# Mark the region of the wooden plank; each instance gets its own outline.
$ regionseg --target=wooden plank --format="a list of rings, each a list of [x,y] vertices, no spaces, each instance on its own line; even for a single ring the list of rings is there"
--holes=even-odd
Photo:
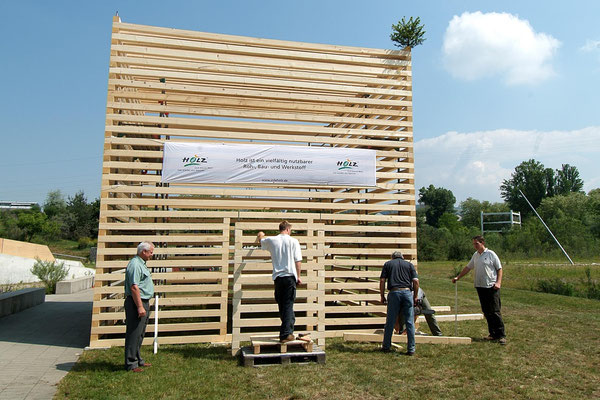
[[[352,106],[385,107],[391,107],[404,108],[412,106],[412,101],[406,98],[396,99],[382,99],[370,97],[359,97],[344,95],[335,95],[329,94],[284,92],[273,90],[254,88],[244,88],[214,87],[190,83],[183,84],[175,82],[163,83],[148,81],[138,81],[121,77],[112,74],[113,78],[109,80],[109,84],[115,88],[124,89],[139,89],[165,91],[187,94],[225,96],[236,98],[249,99],[281,100],[288,101],[308,102],[319,104],[331,104]],[[114,96],[120,95],[121,91],[115,89],[113,93]]]
[[[147,113],[171,113],[179,115],[190,115],[213,116],[232,118],[258,119],[318,123],[328,124],[341,122],[358,124],[367,127],[371,126],[390,127],[412,127],[412,122],[407,121],[403,118],[399,119],[390,119],[376,115],[372,118],[358,117],[357,118],[324,114],[313,114],[301,112],[288,112],[284,110],[267,110],[249,111],[232,108],[224,108],[224,109],[212,107],[188,106],[153,104],[141,104],[118,101],[109,104],[112,108],[121,110],[140,111]]]
[[[471,338],[467,337],[456,337],[434,336],[425,336],[415,335],[415,342],[418,344],[471,344]],[[370,342],[381,343],[383,340],[383,334],[375,334],[347,332],[343,336],[345,341]],[[398,335],[394,334],[392,338],[392,342],[397,343],[407,343],[407,335]]]
[[[193,31],[134,24],[117,22],[112,25],[117,31],[128,31],[158,35],[166,37],[192,39],[204,41],[212,41],[222,43],[230,43],[262,47],[266,46],[287,49],[301,49],[306,51],[329,52],[347,54],[353,54],[369,56],[392,57],[403,59],[410,58],[410,51],[404,50],[384,50],[373,48],[343,46],[286,41],[273,39],[259,38]]]
[[[363,66],[371,66],[387,68],[406,66],[407,62],[404,60],[399,60],[387,57],[385,59],[377,57],[363,57],[352,55],[345,55],[317,53],[294,50],[280,49],[264,47],[260,48],[256,48],[251,46],[235,45],[206,42],[199,42],[188,40],[138,35],[125,33],[114,33],[113,39],[130,44],[146,45],[179,49],[203,51],[213,51],[225,54],[248,55],[257,55],[263,57],[288,59],[304,61],[312,61],[337,63],[341,64]]]

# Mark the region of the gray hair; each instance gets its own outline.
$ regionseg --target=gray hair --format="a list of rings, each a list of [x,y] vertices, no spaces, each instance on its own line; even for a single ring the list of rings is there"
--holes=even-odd
[[[394,251],[392,254],[392,259],[400,258],[402,259],[404,258],[402,252],[400,251]]]
[[[151,248],[155,246],[150,242],[141,242],[137,247],[137,255],[140,255],[143,251],[147,251],[151,249]]]

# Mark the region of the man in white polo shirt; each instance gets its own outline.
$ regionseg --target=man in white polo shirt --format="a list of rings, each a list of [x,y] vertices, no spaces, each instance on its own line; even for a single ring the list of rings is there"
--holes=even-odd
[[[497,341],[501,344],[506,344],[504,323],[501,314],[501,308],[500,291],[503,273],[501,263],[495,252],[486,248],[484,236],[475,236],[473,239],[473,245],[476,251],[469,262],[457,276],[451,280],[454,283],[473,269],[475,270],[474,285],[477,290],[482,310],[488,324],[489,335],[484,339]]]
[[[301,284],[300,276],[302,255],[298,240],[290,236],[291,232],[291,223],[284,221],[279,224],[279,235],[272,237],[265,237],[264,231],[258,232],[257,241],[261,243],[261,248],[270,252],[272,260],[273,271],[272,277],[275,285],[275,299],[278,304],[279,314],[282,321],[280,331],[280,341],[283,343],[294,340],[294,327],[295,319],[293,307],[296,295],[296,286]]]

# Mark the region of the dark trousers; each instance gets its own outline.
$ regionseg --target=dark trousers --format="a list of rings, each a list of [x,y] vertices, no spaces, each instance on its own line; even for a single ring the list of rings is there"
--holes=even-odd
[[[141,357],[140,350],[145,335],[148,319],[150,306],[149,305],[149,300],[142,300],[143,307],[146,311],[146,316],[139,318],[138,316],[137,307],[131,296],[127,296],[124,303],[126,319],[125,355],[125,369],[130,370],[144,365],[144,361]]]
[[[505,329],[501,314],[501,310],[500,289],[477,287],[477,289],[482,311],[487,321],[490,336],[496,339],[505,338]]]
[[[294,276],[277,277],[275,281],[275,299],[278,305],[280,319],[282,320],[280,331],[280,339],[284,339],[294,332],[295,317],[293,307],[296,295],[296,280]]]
[[[428,314],[430,313],[424,315],[426,321],[433,336],[443,336],[434,314]],[[433,310],[426,296],[424,294],[422,301],[421,306],[422,304],[422,310],[427,311]],[[402,332],[404,328],[404,317],[401,312],[398,317],[399,327],[400,332]]]

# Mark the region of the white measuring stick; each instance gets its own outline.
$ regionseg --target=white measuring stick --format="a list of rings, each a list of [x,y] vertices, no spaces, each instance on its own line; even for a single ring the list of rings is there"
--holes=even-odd
[[[154,343],[153,341],[154,349],[154,354],[157,354],[158,348],[158,314],[159,298],[157,294],[155,297],[155,303],[154,324]]]
[[[458,335],[457,330],[458,332],[458,321],[457,317],[458,313],[458,296],[457,292],[458,282],[457,280],[454,284],[455,286],[455,337],[459,336]]]

